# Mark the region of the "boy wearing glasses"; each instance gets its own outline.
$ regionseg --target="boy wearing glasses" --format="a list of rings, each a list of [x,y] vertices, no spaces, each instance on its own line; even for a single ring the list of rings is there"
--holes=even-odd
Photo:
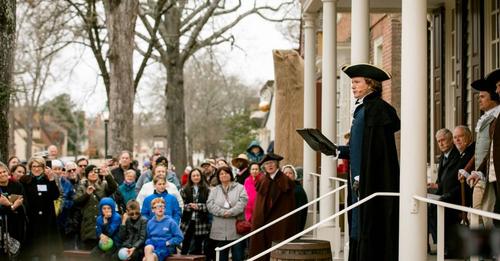
[[[144,251],[145,253],[145,261],[163,261],[175,251],[175,246],[179,245],[183,240],[183,235],[177,223],[170,217],[165,214],[165,200],[160,197],[151,200],[151,206],[155,215],[148,221],[147,228],[147,233],[146,246]]]
[[[128,260],[142,260],[144,250],[143,252],[146,236],[147,220],[141,216],[139,203],[135,200],[131,200],[127,203],[126,212],[123,216],[122,221],[119,232],[120,238],[123,242],[122,247],[127,249],[128,253]]]

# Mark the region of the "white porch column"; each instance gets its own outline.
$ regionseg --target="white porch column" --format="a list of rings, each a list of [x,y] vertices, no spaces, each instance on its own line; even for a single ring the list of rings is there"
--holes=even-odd
[[[364,63],[368,63],[369,59],[369,48],[370,40],[369,23],[370,19],[369,12],[369,0],[351,0],[351,64]]]
[[[321,115],[322,129],[322,133],[330,140],[335,141],[336,137],[336,103],[336,77],[337,73],[336,58],[336,8],[337,0],[323,0],[323,46],[322,69],[322,111]],[[337,177],[336,169],[337,161],[322,154],[321,161],[320,196],[333,190],[333,182],[327,177]],[[318,237],[325,240],[330,240],[334,248],[338,246],[341,242],[334,242],[334,236],[340,233],[340,228],[334,226],[334,222],[330,222],[318,230]],[[334,201],[333,197],[329,197],[320,201],[320,221],[334,214]]]
[[[315,21],[318,15],[309,13],[304,13],[303,17],[304,21],[304,128],[317,128],[317,118],[316,107],[317,103],[316,90],[316,68],[315,64],[316,60],[316,30]],[[304,140],[303,155],[303,171],[304,175],[303,186],[309,200],[314,200],[313,182],[316,177],[308,174],[309,173],[317,173],[317,154]],[[312,215],[314,215],[311,207],[307,218],[310,224],[312,224]]]
[[[426,196],[426,144],[427,120],[426,116],[427,100],[426,96],[427,82],[427,21],[426,17],[427,1],[402,0],[402,52],[401,75],[401,138],[400,181],[399,256],[399,260],[417,261],[426,260],[427,221],[427,205],[419,203],[413,199],[412,195]]]

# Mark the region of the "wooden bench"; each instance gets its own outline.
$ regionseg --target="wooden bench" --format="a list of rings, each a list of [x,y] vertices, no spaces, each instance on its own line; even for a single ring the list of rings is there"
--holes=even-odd
[[[185,255],[175,254],[171,256],[170,256],[165,260],[167,261],[205,261],[205,256],[203,255]]]
[[[89,260],[90,258],[90,251],[80,250],[65,250],[63,253],[63,257],[65,261],[74,261]]]

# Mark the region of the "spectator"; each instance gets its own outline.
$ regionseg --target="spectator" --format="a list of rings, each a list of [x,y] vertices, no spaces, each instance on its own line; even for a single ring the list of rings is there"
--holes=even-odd
[[[252,229],[257,229],[291,211],[295,208],[295,199],[294,192],[295,186],[294,182],[284,175],[279,168],[279,162],[284,158],[279,155],[272,153],[268,153],[261,162],[265,172],[265,176],[258,181],[256,185],[257,196],[252,217]],[[286,219],[255,235],[250,238],[249,256],[253,256],[271,247],[272,242],[283,240],[293,235],[295,230],[290,228],[296,227],[295,216],[291,216]],[[260,259],[263,260],[269,260],[269,254]]]
[[[85,174],[85,170],[88,165],[89,165],[89,161],[85,158],[79,158],[76,163],[78,167],[77,172],[77,173],[79,177],[78,179],[81,180]]]
[[[228,167],[221,167],[217,172],[218,184],[210,193],[207,202],[208,211],[213,215],[213,219],[209,238],[213,240],[216,247],[220,247],[240,238],[242,235],[237,234],[235,225],[237,218],[243,215],[244,209],[248,201],[248,198],[244,188],[241,184],[234,182],[234,178],[231,169]],[[231,247],[232,257],[232,261],[240,261],[244,259],[245,242],[243,241]],[[229,250],[225,250],[220,253],[220,260],[225,261],[229,260]]]
[[[260,162],[263,158],[265,154],[263,149],[260,145],[260,144],[257,140],[253,140],[249,145],[247,148],[246,153],[247,157],[248,155],[248,160],[254,162]]]
[[[19,181],[19,180],[22,176],[26,175],[27,171],[25,166],[21,164],[16,164],[18,165],[14,165],[10,170],[10,172],[11,180],[15,181]]]
[[[148,221],[147,228],[147,236],[145,250],[145,261],[157,261],[164,260],[173,253],[175,252],[175,247],[181,243],[183,239],[183,235],[179,228],[178,224],[170,217],[165,214],[165,203],[164,199],[160,197],[161,198],[155,198],[151,203],[151,207],[155,215],[153,218]]]
[[[57,187],[54,176],[50,169],[45,167],[45,161],[43,158],[33,157],[28,164],[29,174],[22,177],[20,181],[23,186],[25,193],[24,203],[27,205],[27,214],[29,222],[27,228],[26,251],[25,256],[27,259],[36,258],[43,260],[47,260],[52,256],[58,255],[62,249],[61,245],[60,236],[57,229],[56,216],[54,205],[54,200],[59,199],[59,190]]]
[[[183,188],[187,183],[189,178],[190,171],[191,173],[192,168],[191,166],[187,166],[185,169],[181,178],[181,184]]]
[[[148,196],[154,193],[154,185],[152,181],[145,184],[144,185],[139,193],[136,199],[142,207],[144,199]],[[166,186],[166,190],[178,200],[179,206],[183,207],[183,201],[177,188],[174,184],[167,181]],[[153,172],[154,176],[160,175],[165,176],[166,176],[166,170],[167,172],[166,166],[162,165],[158,165],[154,168]]]
[[[214,187],[218,184],[217,182],[216,171],[217,169],[215,164],[215,160],[211,159],[205,159],[201,165],[200,166],[203,172],[203,176],[207,182],[208,186],[210,187]]]
[[[98,245],[93,248],[91,252],[91,256],[102,259],[109,259],[116,253],[120,246],[119,233],[119,229],[121,221],[120,215],[115,211],[116,205],[113,199],[108,197],[105,197],[100,200],[99,205],[99,216],[97,217],[95,231],[96,235],[99,240],[99,244],[106,244],[109,240],[113,240],[112,248],[104,252]]]
[[[166,176],[167,181],[174,184],[178,190],[181,188],[179,180],[175,172],[168,170],[168,160],[166,157],[162,156],[160,156],[160,157],[156,159],[156,165],[160,165],[161,164],[167,167],[167,171]]]
[[[181,189],[180,193],[185,204],[181,220],[181,229],[184,235],[184,240],[182,246],[181,254],[189,254],[202,255],[202,245],[206,240],[210,231],[210,225],[208,215],[208,211],[206,203],[210,191],[205,180],[202,176],[201,170],[197,169],[192,169],[189,174],[189,178],[186,186]],[[191,251],[190,250],[191,244],[193,247]]]
[[[127,209],[122,218],[122,221],[119,232],[120,234],[120,239],[122,243],[122,247],[127,249],[128,253],[128,260],[135,261],[141,261],[144,253],[144,247],[146,236],[147,220],[141,216],[140,211],[140,206],[136,200],[130,200],[127,204]]]
[[[24,251],[23,249],[25,242],[25,232],[27,219],[24,204],[24,190],[22,186],[19,182],[10,180],[9,178],[8,167],[4,163],[0,162],[0,214],[1,220],[0,226],[3,228],[7,227],[8,229],[9,236],[20,242],[20,248],[17,254],[13,256],[12,260],[17,260],[19,254]],[[0,254],[0,260],[8,260],[7,248],[8,247],[2,244]],[[5,231],[2,231],[1,239],[5,237]]]
[[[132,165],[132,157],[130,152],[125,150],[120,153],[119,162],[119,167],[112,170],[111,171],[112,174],[117,184],[122,184],[122,183],[124,179],[124,175],[125,171],[131,169],[135,170]],[[136,171],[137,179],[140,175],[140,174],[136,169]]]
[[[230,167],[227,161],[223,158],[217,158],[216,161],[215,165],[217,170],[219,168],[221,167],[224,166]]]
[[[8,169],[10,170],[13,166],[21,164],[21,163],[20,159],[16,156],[13,156],[9,157],[9,158],[7,162]]]
[[[53,145],[49,145],[47,149],[48,154],[47,159],[52,160],[58,159],[59,153],[57,146]]]
[[[80,182],[78,173],[77,175],[78,168],[77,164],[71,161],[65,164],[65,173],[62,178],[68,181],[71,185],[71,187],[66,187],[63,193],[64,201],[63,209],[61,213],[58,218],[58,225],[61,230],[64,245],[64,249],[79,249],[79,242],[80,226],[82,219],[81,212],[80,208],[74,205],[74,199]]]
[[[241,184],[243,185],[245,181],[246,178],[250,175],[249,170],[249,163],[248,158],[246,154],[239,154],[237,158],[232,159],[231,163],[237,170],[236,177],[236,181]]]
[[[153,172],[153,168],[154,170],[156,166],[156,159],[160,157],[160,155],[153,155],[151,158],[151,167],[143,172],[139,178],[137,179],[136,186],[136,192],[139,193],[142,188],[142,187],[144,184],[152,181]]]
[[[71,185],[66,179],[61,179],[64,167],[63,162],[57,159],[53,159],[55,160],[51,160],[52,165],[51,169],[53,174],[60,193],[60,197],[55,201],[54,201],[56,213],[56,216],[59,216],[62,211],[63,206],[64,202],[64,189],[72,186]]]
[[[90,165],[85,168],[85,174],[78,187],[74,200],[75,206],[81,208],[82,220],[80,233],[82,248],[86,250],[90,250],[97,245],[98,240],[95,232],[96,218],[99,213],[97,206],[102,198],[111,196],[116,191],[118,186],[106,166],[98,168],[94,165]],[[104,180],[98,175],[102,172]]]
[[[282,172],[295,183],[295,188],[294,192],[295,200],[295,208],[298,208],[308,203],[307,196],[301,184],[297,179],[297,172],[295,168],[291,165],[286,165],[282,167]],[[296,214],[297,229],[294,234],[298,233],[304,230],[305,225],[307,218],[307,208],[305,208]]]
[[[257,192],[255,186],[260,179],[264,176],[261,172],[259,163],[253,162],[249,164],[250,172],[250,176],[246,178],[246,179],[244,183],[244,187],[247,193],[248,197],[248,202],[245,208],[245,219],[250,222],[251,222],[252,218],[252,214],[254,210],[255,202],[257,196]]]
[[[143,204],[141,211],[141,215],[145,217],[148,220],[152,218],[154,214],[151,208],[151,203],[155,198],[162,197],[165,202],[165,207],[164,214],[172,218],[177,224],[180,224],[181,209],[178,202],[174,196],[169,194],[165,187],[166,187],[166,180],[164,175],[157,175],[153,178],[153,182],[155,187],[154,193],[145,198]]]
[[[127,170],[125,173],[125,178],[123,182],[119,187],[119,190],[123,198],[125,204],[128,204],[129,200],[136,199],[137,195],[136,190],[135,192],[136,185],[136,181],[135,183],[136,178],[136,174],[135,170]]]

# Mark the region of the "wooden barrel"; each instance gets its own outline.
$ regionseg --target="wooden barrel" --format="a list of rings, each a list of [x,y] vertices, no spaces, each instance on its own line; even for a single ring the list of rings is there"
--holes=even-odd
[[[270,260],[275,261],[289,261],[304,260],[327,261],[332,261],[332,255],[329,241],[319,240],[307,240],[299,239],[291,242],[271,252],[271,256]]]

